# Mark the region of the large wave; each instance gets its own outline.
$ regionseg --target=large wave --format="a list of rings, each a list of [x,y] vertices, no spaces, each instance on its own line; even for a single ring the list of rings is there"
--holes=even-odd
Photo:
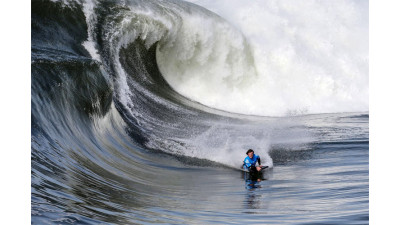
[[[122,1],[118,0],[36,0],[31,2],[32,8],[31,29],[31,97],[32,215],[37,223],[47,223],[48,219],[76,221],[75,214],[95,225],[99,222],[143,223],[143,218],[163,217],[163,211],[146,210],[159,205],[161,197],[169,204],[181,207],[179,201],[170,201],[171,192],[180,196],[187,178],[192,182],[190,168],[208,166],[230,168],[222,173],[240,167],[247,149],[252,148],[262,159],[263,165],[273,167],[275,163],[283,163],[307,157],[321,137],[329,145],[339,139],[343,141],[365,141],[367,133],[364,123],[359,130],[336,122],[352,118],[345,115],[295,115],[327,112],[368,111],[368,46],[366,13],[368,3],[354,1],[308,1],[302,4],[292,1],[199,1],[195,2],[143,0]],[[368,116],[355,113],[350,122],[366,123]]]
[[[126,84],[126,75],[118,62],[118,53],[121,46],[125,47],[138,38],[143,40],[146,48],[156,44],[157,66],[163,77],[172,88],[180,94],[192,100],[210,107],[236,113],[269,116],[281,116],[297,114],[368,111],[368,1],[313,1],[306,4],[292,1],[254,1],[250,2],[236,1],[193,1],[216,12],[219,16],[203,8],[175,1],[161,2],[148,1],[146,4],[126,3],[127,9],[113,15],[120,18],[107,33],[105,39],[112,43],[110,50],[114,54],[122,97],[130,94]],[[90,30],[94,22],[92,10],[94,1],[86,11],[89,27],[89,42],[93,39]],[[93,45],[84,44],[90,52],[94,52]],[[92,54],[95,59],[97,54]]]
[[[261,149],[262,155],[273,165],[268,153],[271,145],[281,140],[299,136],[297,145],[310,140],[309,135],[295,129],[282,133],[287,127],[296,127],[293,119],[240,116],[234,113],[269,116],[279,116],[303,114],[368,110],[368,21],[366,16],[368,4],[350,1],[314,1],[303,4],[290,1],[256,1],[250,2],[232,1],[225,7],[228,2],[194,1],[207,9],[191,3],[178,1],[135,1],[119,2],[87,0],[82,2],[68,1],[58,1],[45,7],[36,2],[33,6],[34,10],[58,10],[68,12],[53,16],[54,24],[47,27],[33,22],[33,50],[39,58],[53,54],[76,60],[83,56],[94,61],[87,65],[99,65],[96,74],[107,82],[108,93],[112,93],[113,99],[111,106],[119,111],[135,141],[148,148],[174,154],[207,159],[236,167],[245,148]],[[85,104],[107,108],[111,107],[98,96]],[[50,53],[54,46],[66,52]],[[64,104],[69,101],[77,105],[78,100],[64,99]],[[283,139],[274,134],[285,134]],[[43,15],[35,12],[34,17]],[[220,152],[217,156],[212,152]]]
[[[41,23],[33,23],[33,68],[37,71],[45,71],[54,75],[60,86],[70,84],[70,78],[76,83],[78,66],[89,75],[83,80],[93,93],[70,86],[65,88],[67,95],[57,100],[61,106],[71,104],[93,113],[102,109],[100,115],[106,115],[110,109],[118,110],[127,125],[131,137],[143,147],[173,154],[206,159],[238,167],[245,148],[255,148],[272,165],[268,152],[271,146],[285,139],[297,140],[296,145],[310,141],[308,134],[296,129],[288,131],[287,127],[297,127],[293,119],[257,118],[241,116],[234,113],[282,116],[303,113],[338,112],[368,109],[368,98],[367,41],[363,36],[367,30],[365,18],[365,6],[353,2],[339,1],[334,4],[327,2],[311,2],[305,5],[282,1],[257,2],[245,4],[233,0],[232,7],[224,8],[221,3],[197,2],[213,10],[222,16],[194,4],[177,1],[133,1],[120,4],[87,0],[83,2],[57,2],[44,8],[38,3],[34,4],[34,10],[63,10],[71,13],[53,16],[53,26],[44,27]],[[43,93],[40,83],[33,82],[33,102],[37,101],[35,93]],[[54,121],[73,121],[75,117],[68,115],[68,119],[56,117]],[[44,120],[43,112],[34,110],[33,115]],[[95,85],[99,82],[106,82],[107,86],[101,90]],[[48,114],[72,111],[58,108]],[[54,66],[65,74],[60,77]],[[229,14],[229,10],[238,10],[233,16]],[[51,130],[61,130],[53,124]],[[309,12],[311,8],[319,9],[313,13]],[[34,18],[43,14],[35,13]],[[97,118],[96,113],[90,118]],[[75,126],[71,124],[63,128]],[[45,20],[41,18],[33,21]]]

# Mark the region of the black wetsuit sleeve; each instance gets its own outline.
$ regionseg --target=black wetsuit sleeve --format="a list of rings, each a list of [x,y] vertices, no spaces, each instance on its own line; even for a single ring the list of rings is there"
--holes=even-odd
[[[258,164],[261,165],[261,160],[259,156],[258,159]]]

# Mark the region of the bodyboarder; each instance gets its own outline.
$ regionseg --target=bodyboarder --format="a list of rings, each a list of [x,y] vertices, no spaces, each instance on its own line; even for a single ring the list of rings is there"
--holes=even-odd
[[[244,160],[243,165],[243,169],[248,170],[246,171],[252,172],[261,171],[262,169],[261,160],[259,156],[253,153],[255,152],[251,149],[250,149],[246,152],[247,156]],[[256,166],[256,164],[258,161],[258,166]]]

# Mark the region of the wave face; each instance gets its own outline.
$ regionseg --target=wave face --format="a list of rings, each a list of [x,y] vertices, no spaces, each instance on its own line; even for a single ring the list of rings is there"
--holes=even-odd
[[[133,224],[162,223],[182,224],[199,223],[225,223],[229,219],[241,224],[251,220],[266,223],[310,222],[299,214],[286,211],[287,199],[294,193],[299,196],[295,210],[307,210],[320,223],[366,221],[368,216],[368,112],[368,32],[367,3],[356,1],[314,1],[303,4],[291,1],[255,1],[244,3],[240,1],[177,1],[133,0],[129,1],[67,0],[34,0],[32,4],[31,89],[32,223]],[[249,147],[261,156],[263,165],[271,167],[279,178],[269,184],[270,189],[260,189],[260,195],[243,189],[243,179],[238,169]],[[313,209],[325,199],[335,199],[324,211]],[[315,179],[311,184],[300,179],[303,173]],[[270,191],[283,198],[269,199]],[[336,181],[326,187],[326,176]],[[343,209],[343,216],[328,212],[336,212],[338,208]],[[273,179],[272,170],[266,174],[266,179]],[[345,161],[349,155],[355,158],[354,162]],[[282,217],[265,217],[268,212]]]

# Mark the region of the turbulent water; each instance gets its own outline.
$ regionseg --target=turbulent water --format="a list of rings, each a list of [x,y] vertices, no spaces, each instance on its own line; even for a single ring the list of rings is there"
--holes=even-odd
[[[68,1],[32,0],[31,5],[31,118],[31,216],[33,224],[246,224],[369,224],[369,179],[368,46],[368,1],[278,1],[200,0],[186,1],[127,0],[85,0]],[[261,181],[249,181],[239,168],[249,147],[261,156],[262,164],[269,166]]]

